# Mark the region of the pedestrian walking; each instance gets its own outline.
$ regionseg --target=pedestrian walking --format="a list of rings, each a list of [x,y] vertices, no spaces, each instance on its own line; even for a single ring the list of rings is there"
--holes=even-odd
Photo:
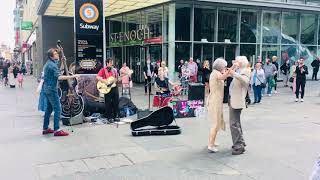
[[[10,63],[5,63],[2,71],[2,77],[4,82],[4,86],[7,86],[8,84],[8,77],[9,71]]]
[[[10,87],[11,88],[15,88],[16,82],[14,72],[15,67],[14,69],[15,64],[14,66],[12,63],[8,69],[8,80]]]
[[[266,64],[265,64],[263,69],[264,69],[266,79],[267,91],[267,95],[270,96],[271,96],[272,91],[272,87],[273,87],[275,83],[274,79],[274,75],[277,73],[277,69],[275,65],[271,63],[271,61],[268,57],[266,60]],[[264,93],[263,91],[262,93]]]
[[[229,120],[232,139],[233,143],[232,150],[232,155],[239,155],[245,152],[245,148],[246,144],[243,137],[243,132],[240,119],[242,110],[246,108],[246,104],[245,99],[247,93],[250,80],[250,72],[247,67],[248,61],[246,56],[237,56],[235,62],[230,70],[230,75],[233,76],[233,79],[230,86],[230,90],[229,95],[230,95],[229,102]]]
[[[288,83],[290,75],[290,67],[291,69],[290,65],[289,60],[287,60],[281,65],[280,69],[281,73],[283,76],[284,87],[288,87]]]
[[[43,128],[42,134],[44,135],[52,133],[54,133],[54,136],[66,136],[70,135],[66,132],[60,129],[60,123],[61,109],[60,100],[58,94],[58,80],[64,80],[73,79],[78,77],[77,75],[67,76],[61,75],[60,69],[58,67],[56,61],[60,60],[59,59],[59,55],[56,49],[52,48],[48,50],[48,59],[44,67],[44,77],[43,88],[47,101],[47,107],[45,111],[44,119]],[[49,128],[49,119],[51,115],[52,112],[54,112],[54,129]]]
[[[226,80],[229,75],[228,71],[226,71],[225,67],[227,66],[227,62],[223,59],[221,58],[217,58],[213,63],[213,67],[212,65],[213,70],[209,78],[209,83],[210,93],[208,97],[206,105],[208,112],[208,119],[212,123],[211,128],[209,134],[208,151],[211,152],[218,152],[216,140],[217,133],[221,130],[225,131],[225,123],[223,113],[223,109],[224,87],[224,80]]]
[[[263,87],[265,87],[265,76],[263,68],[262,70],[262,65],[261,63],[257,63],[251,77],[251,82],[252,88],[254,92],[254,103],[260,103],[262,98],[261,93]]]
[[[294,94],[295,94],[296,88],[296,68],[298,65],[298,61],[297,61],[291,66],[290,73],[290,77],[289,81],[292,83],[290,88],[291,88]]]
[[[22,69],[19,69],[17,76],[17,80],[18,82],[19,88],[23,88],[24,74]]]
[[[301,96],[300,102],[304,102],[304,98],[305,90],[306,80],[306,76],[308,73],[308,67],[304,65],[304,59],[300,57],[299,64],[296,68],[296,93],[296,100],[294,101],[298,102],[299,101],[300,87],[301,89]]]
[[[318,81],[317,76],[319,70],[320,62],[320,57],[317,57],[311,64],[312,68],[313,66],[313,71],[312,80]]]

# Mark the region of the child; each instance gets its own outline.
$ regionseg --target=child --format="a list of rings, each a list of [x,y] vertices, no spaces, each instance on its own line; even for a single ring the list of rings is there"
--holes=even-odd
[[[20,89],[21,88],[23,87],[23,73],[21,69],[20,69],[17,75],[17,78]]]

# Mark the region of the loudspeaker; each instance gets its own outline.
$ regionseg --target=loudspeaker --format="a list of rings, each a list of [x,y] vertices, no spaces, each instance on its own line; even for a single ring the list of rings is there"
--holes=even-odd
[[[189,83],[188,96],[188,100],[204,100],[205,96],[205,85],[201,83]]]

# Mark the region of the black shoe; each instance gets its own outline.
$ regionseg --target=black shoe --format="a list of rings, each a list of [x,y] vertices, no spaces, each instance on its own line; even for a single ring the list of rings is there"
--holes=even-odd
[[[120,119],[118,118],[114,118],[113,121],[116,122],[120,122]]]
[[[232,154],[233,155],[240,155],[244,153],[245,151],[245,149],[243,148],[239,148],[241,149],[233,149]]]

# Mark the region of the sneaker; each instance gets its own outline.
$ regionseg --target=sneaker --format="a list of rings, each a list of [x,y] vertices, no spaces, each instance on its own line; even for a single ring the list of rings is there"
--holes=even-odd
[[[269,97],[271,97],[271,94],[268,94]]]
[[[274,94],[277,94],[279,92],[275,91],[274,90]]]
[[[55,131],[54,134],[54,136],[67,136],[70,134],[62,130],[58,130],[60,131]]]
[[[300,102],[304,102],[304,99],[301,99]]]
[[[300,99],[296,98],[295,102],[298,102],[299,100]]]
[[[215,153],[219,151],[216,147],[208,147],[209,154],[210,153]]]
[[[50,128],[46,129],[48,130],[43,130],[42,133],[44,135],[54,133],[54,132],[55,131]]]
[[[118,118],[114,118],[113,121],[116,122],[120,122],[120,119]]]

